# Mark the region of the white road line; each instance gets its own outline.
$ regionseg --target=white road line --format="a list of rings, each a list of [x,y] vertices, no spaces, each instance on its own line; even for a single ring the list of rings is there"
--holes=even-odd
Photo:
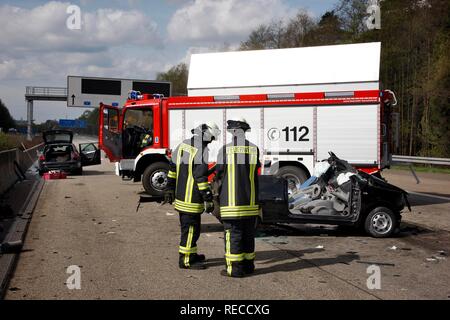
[[[449,197],[445,197],[433,195],[422,193],[418,193],[416,192],[406,191],[410,194],[422,196],[426,197],[435,198],[437,199],[450,201],[450,198]]]

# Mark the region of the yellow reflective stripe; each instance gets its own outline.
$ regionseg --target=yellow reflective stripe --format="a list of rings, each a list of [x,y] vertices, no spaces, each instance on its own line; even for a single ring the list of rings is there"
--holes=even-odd
[[[251,252],[253,253],[245,253],[244,255],[246,260],[254,260],[256,256],[255,252]]]
[[[226,230],[226,252],[225,256],[230,255],[231,253],[230,235],[230,230]],[[230,277],[232,273],[232,264],[231,260],[227,259],[226,260],[227,268],[227,272]]]
[[[190,226],[189,229],[188,237],[186,247],[189,251],[191,249],[193,234],[193,226]],[[189,262],[190,253],[186,253],[184,258],[185,266],[189,267],[188,266],[190,265]]]
[[[230,169],[231,175],[230,173],[231,180],[229,188],[230,189],[229,196],[229,206],[233,206],[236,204],[235,185],[235,158],[234,154],[231,154],[229,155],[230,159],[230,164],[228,165],[231,170]]]
[[[245,254],[243,253],[241,254],[226,254],[225,256],[227,261],[228,260],[234,262],[243,261],[245,258]]]
[[[181,150],[186,151],[191,154],[196,152],[198,149],[188,144],[184,143],[183,143],[181,144],[180,145],[180,149],[183,149]]]
[[[198,184],[198,189],[202,191],[203,190],[207,190],[209,188],[209,184],[208,182],[204,182],[202,183],[198,183],[197,186]]]
[[[176,179],[177,177],[177,176],[176,172],[170,171],[168,173],[168,178]]]
[[[192,200],[193,187],[194,183],[193,172],[193,161],[197,151],[194,147],[194,152],[190,153],[189,161],[188,174],[188,178],[186,186],[185,202],[191,202]]]
[[[183,211],[193,213],[200,213],[204,211],[204,204],[202,203],[186,203],[180,200],[176,199],[175,198],[174,206],[176,210]]]
[[[240,217],[244,217],[257,216],[259,215],[259,211],[251,211],[249,212],[244,213],[240,212],[234,212],[222,213],[221,211],[221,217],[223,218]]]
[[[220,207],[220,210],[225,212],[232,211],[244,211],[259,210],[259,206],[257,205],[251,205],[247,206],[224,206]]]
[[[232,202],[232,173],[231,158],[231,154],[227,154],[227,170],[228,182],[227,180],[228,186],[228,203],[229,205],[233,205]]]
[[[250,154],[250,174],[249,172],[250,184],[251,187],[250,192],[250,205],[254,205],[255,203],[255,188],[254,173],[256,166],[256,155],[252,154],[251,156]]]
[[[179,147],[177,155],[176,172],[176,186],[178,186],[178,178],[180,170],[180,166],[181,160],[182,151],[183,151],[181,147]]]
[[[179,253],[185,254],[190,253],[190,254],[193,253],[197,253],[197,247],[192,248],[182,247],[184,246],[179,246]]]

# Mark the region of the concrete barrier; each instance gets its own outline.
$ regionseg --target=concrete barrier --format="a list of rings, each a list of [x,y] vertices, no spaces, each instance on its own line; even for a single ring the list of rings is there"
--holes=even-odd
[[[12,149],[14,150],[9,150],[0,152],[0,194],[4,193],[7,190],[18,180],[18,177],[16,171],[14,162],[17,158],[17,149]]]
[[[42,148],[43,144],[40,144],[33,147],[23,151],[18,149],[14,149],[0,152],[0,194],[3,194],[5,192],[18,181],[21,177],[20,171],[25,172],[29,169],[38,158],[39,150]]]

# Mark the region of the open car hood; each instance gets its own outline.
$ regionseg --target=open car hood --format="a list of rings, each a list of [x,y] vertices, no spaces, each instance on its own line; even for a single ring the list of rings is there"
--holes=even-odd
[[[43,137],[44,141],[46,144],[53,143],[72,143],[73,137],[73,132],[68,130],[51,130],[43,133]]]

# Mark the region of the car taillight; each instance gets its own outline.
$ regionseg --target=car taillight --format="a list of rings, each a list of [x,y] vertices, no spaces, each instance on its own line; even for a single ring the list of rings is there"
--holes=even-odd
[[[45,156],[44,155],[40,155],[39,160],[40,161],[45,161]]]

